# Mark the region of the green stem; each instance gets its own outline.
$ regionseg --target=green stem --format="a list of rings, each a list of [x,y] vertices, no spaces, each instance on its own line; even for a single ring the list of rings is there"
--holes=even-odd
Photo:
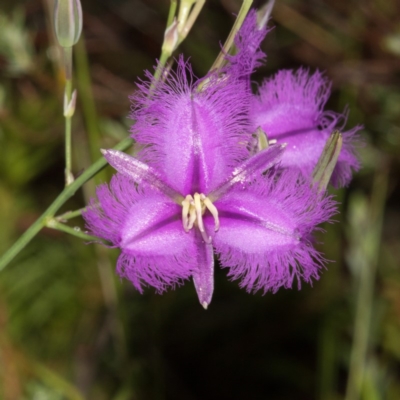
[[[178,2],[176,1],[178,0],[171,0],[170,3],[170,5],[168,17],[167,21],[166,28],[170,27],[170,26],[173,22],[175,15],[177,7]]]
[[[161,53],[157,67],[154,76],[154,80],[151,89],[155,88],[153,84],[159,80],[166,64],[169,58],[172,54],[172,50],[170,48],[166,49],[165,42],[166,44],[166,38],[165,35],[161,49]],[[171,0],[171,1],[166,29],[166,32],[173,22],[174,17],[176,12],[177,5],[177,1]]]
[[[66,186],[70,185],[73,181],[71,155],[72,140],[71,125],[72,117],[66,114],[65,119],[65,164],[66,162],[65,171],[65,182]],[[70,103],[72,96],[72,79],[67,79],[65,86],[65,96],[66,104]]]
[[[64,63],[64,68],[66,80],[72,80],[72,47],[63,47]]]
[[[220,68],[225,60],[225,56],[230,50],[233,44],[235,36],[238,31],[241,27],[245,18],[247,15],[250,8],[252,4],[253,0],[243,0],[243,2],[238,15],[233,26],[229,35],[221,51],[209,71],[215,70]]]
[[[197,0],[187,20],[179,34],[179,38],[178,45],[182,43],[189,33],[192,27],[203,7],[205,3],[205,0]]]
[[[92,161],[95,160],[98,155],[98,150],[101,146],[101,142],[97,111],[92,89],[92,85],[88,58],[86,49],[84,36],[83,35],[75,47],[76,76],[80,100],[80,104],[82,108],[83,114],[88,140],[90,157]],[[98,180],[104,181],[107,176],[103,176]]]
[[[158,66],[154,75],[155,81],[159,80],[166,64],[168,60],[171,56],[173,51],[180,45],[187,35],[194,23],[203,6],[204,6],[205,0],[198,0],[188,19],[188,15],[192,6],[195,2],[195,0],[192,2],[187,0],[185,4],[181,3],[179,14],[178,23],[189,24],[184,28],[174,49],[166,48],[165,43],[166,39],[164,36],[164,40]],[[168,29],[172,25],[176,13],[177,5],[177,0],[171,0],[167,24],[166,28]],[[181,19],[183,21],[179,21]]]
[[[15,257],[52,218],[59,209],[68,199],[72,197],[79,188],[86,182],[94,176],[108,164],[105,158],[100,158],[72,183],[64,189],[48,208],[20,237],[14,244],[0,259],[0,271],[4,269]],[[114,149],[122,151],[126,150],[133,144],[133,140],[128,137],[123,140],[114,147]]]
[[[57,221],[62,221],[72,219],[76,217],[81,216],[83,211],[86,209],[84,208],[79,209],[74,211],[67,211],[66,213],[59,215],[55,217]]]
[[[364,228],[358,232],[352,232],[353,236],[356,233],[358,237],[358,242],[354,244],[358,247],[358,265],[354,266],[359,268],[358,286],[355,321],[354,319],[353,343],[351,350],[349,372],[347,384],[345,400],[360,400],[365,382],[365,373],[370,336],[376,272],[378,264],[379,249],[382,230],[383,218],[388,182],[388,171],[384,169],[375,175],[371,201],[366,213],[366,220]]]
[[[57,374],[54,370],[39,362],[30,359],[23,361],[27,368],[29,372],[33,373],[39,379],[45,383],[48,387],[54,388],[57,392],[61,394],[63,399],[72,400],[84,400],[83,396],[78,389],[66,380],[60,375]]]
[[[171,55],[171,53],[164,50],[162,50],[157,68],[155,72],[154,77],[155,81],[158,81],[160,78],[161,74],[163,71],[165,66],[168,59]]]
[[[189,14],[192,8],[193,4],[195,4],[196,0],[181,0],[178,15],[178,31],[181,32],[189,16]]]
[[[80,230],[80,228],[77,229],[64,224],[54,219],[50,219],[46,224],[46,227],[64,232],[85,240],[87,240],[99,242],[102,240],[101,239],[95,236],[90,235],[86,234]]]

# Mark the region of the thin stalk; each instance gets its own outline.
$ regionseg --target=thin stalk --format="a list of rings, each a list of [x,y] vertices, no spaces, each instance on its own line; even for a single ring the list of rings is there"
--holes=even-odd
[[[164,70],[166,64],[168,60],[171,55],[171,53],[164,50],[162,50],[157,68],[155,72],[154,77],[155,81],[158,81],[160,78],[161,74]]]
[[[178,21],[178,31],[180,32],[183,30],[192,8],[196,1],[197,0],[181,0],[177,19]]]
[[[170,5],[168,17],[167,21],[166,28],[170,27],[170,26],[173,22],[175,15],[177,7],[178,1],[176,0],[171,0],[170,3]]]
[[[97,238],[89,236],[79,230],[77,231],[69,226],[62,224],[57,224],[58,229],[74,235],[83,239],[97,242],[92,248],[95,261],[100,279],[100,285],[104,303],[108,310],[108,317],[110,333],[112,333],[114,341],[114,345],[117,351],[119,363],[124,363],[126,355],[126,343],[124,329],[117,312],[118,308],[118,294],[111,261],[108,249],[99,245],[107,242]],[[76,75],[78,79],[83,109],[83,113],[86,129],[84,133],[78,136],[76,145],[80,147],[80,165],[85,168],[89,167],[98,156],[101,141],[98,117],[92,89],[89,64],[87,55],[87,51],[83,41],[81,40],[76,47]],[[84,199],[86,204],[95,196],[95,183],[101,181],[108,180],[105,171],[103,171],[88,183],[84,185],[82,189]],[[59,222],[58,217],[55,222]]]
[[[79,209],[74,211],[67,211],[66,213],[59,215],[55,217],[57,221],[63,221],[75,218],[76,217],[81,216],[83,211],[86,209],[84,208]]]
[[[15,257],[33,238],[48,222],[65,202],[74,195],[77,190],[86,182],[94,176],[107,165],[107,161],[102,157],[93,164],[73,182],[62,191],[59,195],[41,216],[24,232],[14,244],[0,259],[0,271],[4,269]],[[129,148],[133,144],[133,140],[128,137],[117,144],[114,149],[123,151]]]
[[[183,42],[184,39],[186,38],[195,22],[203,7],[205,3],[205,0],[197,0],[197,1],[190,14],[181,32],[180,33],[180,38],[178,42],[178,45]]]
[[[72,47],[63,47],[64,65],[65,77],[67,81],[73,80],[72,79],[72,55],[73,55],[72,51]]]
[[[199,14],[205,3],[205,0],[193,0],[192,2],[188,1],[184,4],[181,3],[179,11],[178,22],[178,40],[171,49],[171,45],[165,47],[168,38],[164,36],[164,39],[161,53],[156,71],[154,75],[155,81],[159,80],[164,70],[165,72],[165,67],[168,60],[172,55],[173,51],[180,45],[187,36]],[[167,22],[166,31],[170,28],[173,23],[177,8],[177,0],[171,0],[168,18]],[[193,3],[195,5],[192,10]]]
[[[244,20],[247,15],[250,8],[252,4],[253,0],[243,0],[243,2],[238,15],[233,26],[229,35],[221,51],[209,71],[215,70],[220,68],[225,60],[225,57],[229,52],[233,44],[236,33],[238,32],[242,25]]]
[[[46,227],[64,232],[85,240],[100,242],[102,240],[101,239],[95,236],[89,235],[83,232],[79,229],[74,228],[57,221],[56,219],[51,219],[46,223]]]
[[[118,295],[113,267],[110,261],[110,252],[106,247],[95,244],[94,248],[100,280],[104,302],[108,310],[109,329],[114,339],[114,344],[120,365],[126,365],[127,350],[126,337],[124,327],[118,313]]]
[[[347,384],[345,400],[359,400],[363,389],[365,378],[365,372],[371,327],[371,323],[373,303],[375,279],[379,253],[379,247],[382,229],[383,215],[387,190],[388,176],[386,169],[382,171],[377,172],[375,176],[371,200],[367,216],[367,228],[358,233],[361,242],[353,244],[359,247],[358,251],[359,257],[357,266],[360,271],[358,282],[358,287],[355,319],[354,324],[353,343],[351,351],[349,372]]]
[[[171,46],[166,46],[166,41],[167,39],[165,35],[164,36],[163,43],[161,49],[161,53],[156,70],[154,74],[154,80],[151,86],[153,89],[155,83],[160,79],[161,75],[165,69],[165,66],[174,49],[171,48]],[[177,1],[171,0],[167,24],[165,32],[169,31],[168,30],[174,22],[175,15],[177,6]]]
[[[48,387],[55,389],[63,399],[72,400],[83,400],[85,399],[83,395],[79,390],[60,375],[53,369],[39,362],[30,359],[24,358],[22,362],[26,368],[29,373],[34,375]]]
[[[72,117],[69,115],[65,115],[65,164],[66,162],[65,171],[65,182],[66,186],[70,185],[74,179],[72,173],[72,140]],[[70,103],[72,96],[72,79],[67,79],[65,86],[65,97],[66,105]]]
[[[75,47],[76,75],[80,99],[88,140],[90,159],[95,160],[98,156],[99,149],[101,145],[99,126],[97,112],[92,89],[91,79],[89,65],[84,36],[83,35]],[[96,181],[102,181],[106,180],[106,176],[102,176],[100,175]]]
[[[66,111],[71,101],[72,97],[72,47],[64,48],[63,47],[65,79],[66,78],[64,97],[64,106],[65,128],[65,185],[68,186],[73,182],[74,178],[72,174],[71,149],[72,144],[71,139],[72,136],[71,131],[71,121],[72,115],[69,113],[66,114]]]

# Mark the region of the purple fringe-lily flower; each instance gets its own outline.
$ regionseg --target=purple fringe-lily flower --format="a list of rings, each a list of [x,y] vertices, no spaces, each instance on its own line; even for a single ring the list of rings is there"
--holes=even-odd
[[[130,280],[140,292],[148,284],[160,292],[192,276],[201,305],[206,308],[210,304],[213,291],[214,252],[219,255],[221,266],[229,269],[229,275],[234,279],[241,279],[241,285],[248,290],[276,291],[280,287],[291,287],[295,280],[300,287],[301,280],[309,282],[317,278],[324,261],[322,257],[310,244],[310,238],[317,225],[331,218],[335,208],[332,199],[311,189],[310,182],[291,169],[284,171],[274,167],[284,155],[285,145],[275,144],[251,156],[247,147],[251,137],[249,113],[250,93],[239,77],[240,68],[226,69],[223,79],[211,73],[206,80],[195,81],[188,66],[180,59],[177,73],[163,82],[141,83],[139,94],[135,96],[133,137],[143,148],[135,158],[114,150],[102,151],[107,160],[118,172],[109,185],[101,185],[97,191],[98,202],[93,200],[83,216],[91,233],[109,241],[122,250],[117,265],[118,274]]]
[[[206,308],[210,304],[213,292],[214,254],[218,255],[222,267],[229,269],[228,276],[241,281],[240,285],[250,291],[276,292],[281,286],[287,288],[317,279],[325,260],[311,244],[312,235],[320,223],[328,221],[335,211],[335,202],[324,193],[317,193],[310,176],[333,129],[343,129],[347,116],[323,110],[329,95],[329,84],[319,72],[311,76],[305,71],[282,71],[262,85],[257,96],[251,94],[250,75],[265,56],[259,46],[268,30],[257,26],[256,13],[252,10],[235,39],[236,55],[226,55],[226,65],[199,80],[195,79],[188,63],[178,59],[177,72],[169,74],[165,82],[154,80],[148,72],[148,81],[139,83],[139,90],[132,98],[134,106],[131,116],[136,122],[132,129],[132,136],[141,149],[135,158],[116,150],[103,150],[104,157],[117,171],[109,185],[101,185],[97,191],[97,201],[93,200],[83,215],[91,233],[106,240],[122,250],[117,265],[118,274],[129,279],[141,293],[144,286],[153,286],[159,293],[192,277],[201,304]],[[352,172],[359,167],[353,145],[359,126],[342,133],[344,144],[332,178],[333,184],[342,185],[349,183]]]
[[[330,94],[330,84],[324,76],[318,71],[311,75],[304,68],[297,71],[281,70],[273,77],[265,81],[259,89],[258,95],[254,97],[252,110],[253,128],[261,127],[266,133],[269,140],[288,144],[282,159],[281,168],[296,168],[306,177],[310,177],[328,137],[335,130],[339,130],[343,138],[343,146],[331,180],[335,186],[344,186],[350,182],[353,171],[357,171],[360,165],[356,155],[355,144],[358,139],[357,133],[362,127],[357,126],[347,131],[343,130],[347,120],[347,114],[339,114],[332,111],[323,111]]]

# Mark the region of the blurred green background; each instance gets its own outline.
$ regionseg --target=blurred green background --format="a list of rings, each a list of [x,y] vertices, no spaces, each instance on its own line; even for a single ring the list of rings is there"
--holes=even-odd
[[[253,78],[258,81],[282,68],[309,66],[310,70],[321,69],[333,80],[333,92],[328,108],[340,112],[347,104],[350,109],[348,128],[362,122],[365,145],[359,149],[363,167],[347,190],[332,191],[341,203],[335,224],[326,226],[319,246],[331,262],[319,281],[300,290],[282,290],[274,295],[250,295],[226,279],[226,271],[217,270],[215,294],[210,309],[203,311],[191,283],[160,296],[150,289],[140,296],[127,281],[121,281],[113,272],[118,251],[85,244],[79,239],[45,228],[0,275],[0,400],[59,400],[63,399],[128,400],[166,399],[183,400],[217,399],[396,400],[400,399],[400,210],[399,205],[400,133],[400,3],[396,0],[278,0],[272,15],[274,28],[262,45],[269,59]],[[54,40],[49,16],[53,8],[53,0],[3,0],[0,5],[0,253],[4,252],[46,208],[64,187],[64,124],[62,116],[63,80],[59,51]],[[75,48],[75,85],[79,91],[77,110],[73,121],[74,173],[78,174],[99,156],[99,147],[110,147],[126,136],[130,124],[128,95],[134,93],[137,77],[143,77],[143,69],[152,69],[159,54],[169,5],[168,0],[83,0],[84,37]],[[224,42],[241,4],[238,0],[209,0],[180,52],[190,57],[198,77],[206,73],[219,51],[219,41]],[[108,168],[63,207],[62,212],[83,207],[98,181],[108,179],[112,171]],[[82,227],[81,218],[71,220],[72,226]]]

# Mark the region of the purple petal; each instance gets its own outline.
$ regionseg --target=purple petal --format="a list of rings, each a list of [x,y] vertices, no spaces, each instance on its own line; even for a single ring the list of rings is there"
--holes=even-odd
[[[249,135],[248,107],[250,99],[249,93],[242,93],[238,83],[229,79],[219,79],[213,75],[209,76],[208,80],[200,90],[192,80],[192,73],[188,64],[181,58],[178,63],[178,70],[176,74],[171,73],[166,83],[160,82],[154,83],[154,89],[150,89],[150,83],[140,85],[140,91],[133,99],[136,105],[131,117],[137,121],[132,130],[134,139],[146,147],[139,155],[140,159],[146,162],[164,174],[166,182],[183,195],[196,192],[208,192],[210,188],[222,181],[232,168],[241,160],[245,159],[248,153],[245,146]]]
[[[181,217],[181,207],[159,192],[150,189],[142,190],[137,190],[134,182],[120,174],[116,174],[110,184],[110,189],[105,184],[98,187],[97,194],[99,205],[93,200],[83,216],[91,233],[110,241],[115,247],[119,247],[122,251],[117,264],[117,270],[120,275],[129,279],[140,292],[144,285],[154,286],[159,293],[169,286],[173,286],[182,280],[189,278],[196,267],[196,249],[193,232],[185,233],[182,227]]]
[[[354,144],[356,140],[356,132],[362,128],[358,126],[348,131],[343,131],[347,116],[328,111],[324,112],[323,109],[330,94],[330,84],[319,71],[310,76],[306,70],[301,69],[297,71],[280,71],[272,78],[264,82],[259,91],[259,95],[254,102],[253,115],[254,127],[261,126],[267,134],[269,139],[275,139],[280,143],[288,143],[287,148],[282,158],[281,166],[298,168],[304,176],[309,177],[321,153],[325,143],[332,131],[336,129],[342,132],[344,141],[341,155],[333,176],[333,182],[342,185],[346,184],[351,180],[352,171],[359,170],[359,163],[355,154]]]
[[[196,237],[197,253],[197,268],[193,272],[193,279],[197,294],[201,305],[206,309],[211,302],[214,288],[214,258],[212,245],[205,243],[197,229],[195,232]]]
[[[219,210],[220,228],[215,234],[213,240],[216,250],[219,254],[222,266],[230,268],[229,276],[235,279],[242,279],[241,286],[249,290],[259,290],[276,292],[281,286],[289,289],[296,278],[299,288],[301,281],[311,282],[312,278],[318,279],[318,273],[323,264],[324,259],[309,243],[310,235],[319,223],[329,220],[334,211],[334,204],[330,198],[322,198],[310,188],[308,183],[298,183],[298,176],[289,170],[277,178],[271,173],[261,179],[248,190],[235,189],[214,204]],[[208,229],[212,226],[212,220],[207,215],[205,222]]]
[[[174,203],[169,199],[162,195],[157,193],[148,193],[139,198],[133,203],[128,211],[124,223],[121,227],[121,236],[120,247],[129,253],[145,256],[158,256],[163,255],[172,256],[184,252],[186,248],[194,250],[192,235],[186,233],[182,226],[181,213],[182,207]]]
[[[257,22],[257,15],[256,10],[252,9],[248,14],[234,40],[237,51],[235,55],[227,55],[226,57],[230,64],[226,69],[226,72],[231,73],[239,77],[248,78],[253,73],[255,69],[262,65],[262,62],[266,57],[265,53],[260,49],[260,45],[269,30],[267,30],[264,26],[260,27]]]

